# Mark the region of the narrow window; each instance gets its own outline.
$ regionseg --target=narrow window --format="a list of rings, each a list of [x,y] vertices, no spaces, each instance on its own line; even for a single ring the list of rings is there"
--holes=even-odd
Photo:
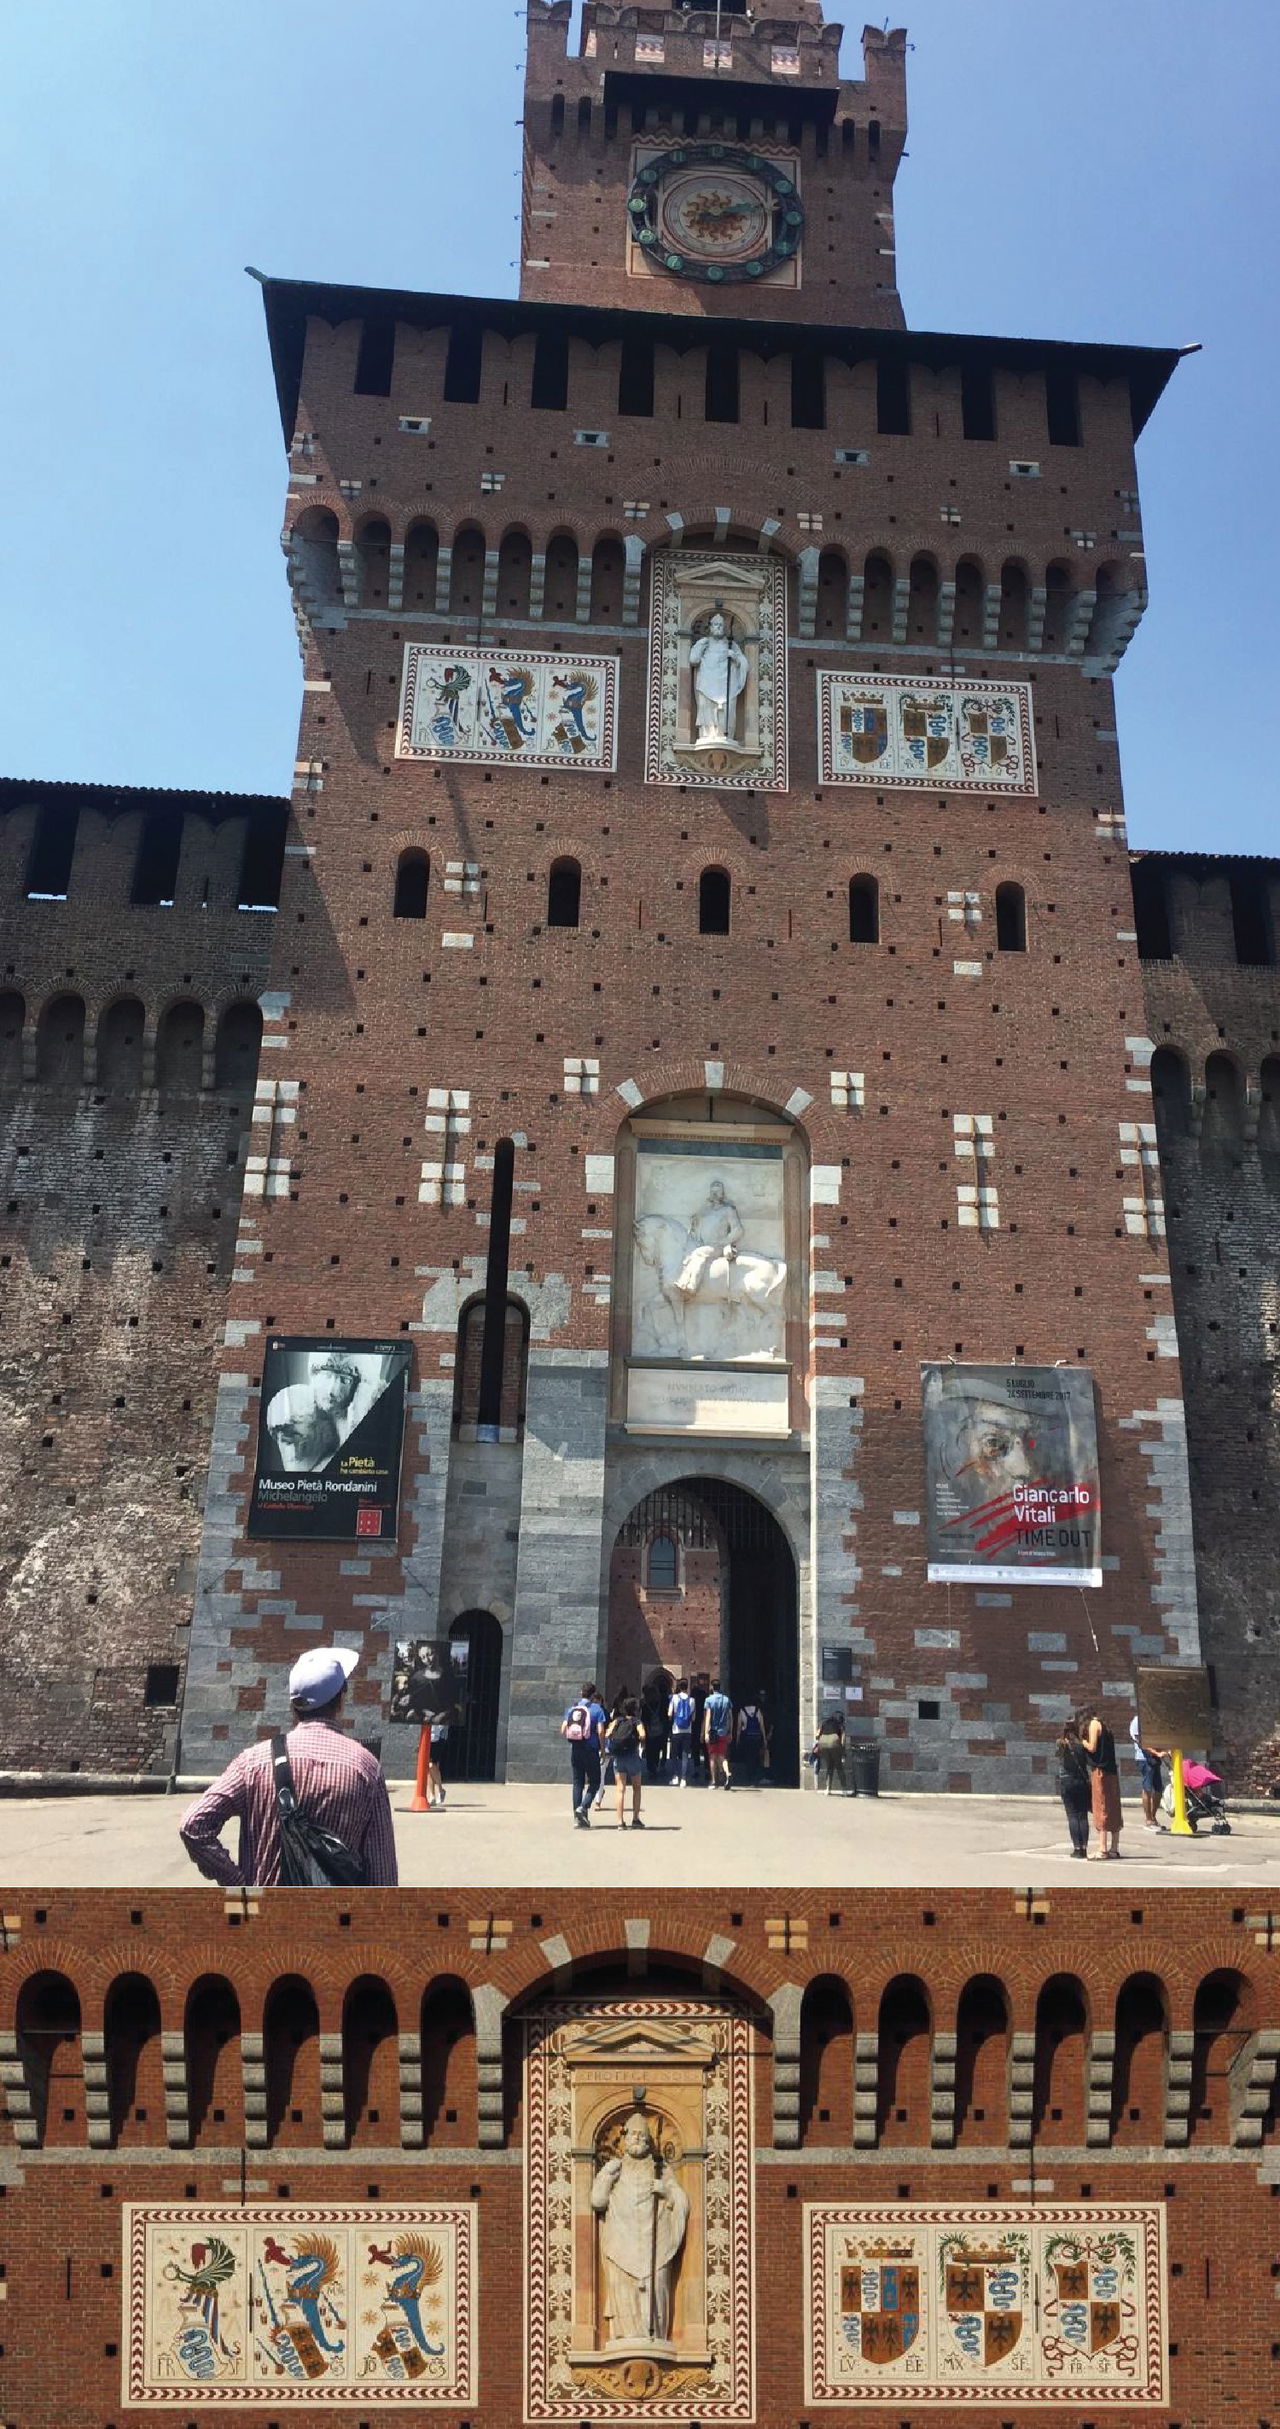
[[[1132,886],[1139,959],[1144,960],[1167,960],[1174,956],[1168,901],[1164,870],[1147,859],[1139,858],[1132,865]]]
[[[565,410],[568,399],[568,340],[562,331],[544,330],[536,337],[531,392],[531,404],[534,409]]]
[[[1015,882],[1005,882],[998,886],[996,892],[997,949],[1002,952],[1026,953],[1026,912],[1024,888]]]
[[[878,882],[873,876],[859,875],[851,879],[849,887],[849,933],[851,942],[857,944],[877,944],[879,940]]]
[[[182,828],[180,816],[154,811],[144,822],[139,839],[131,889],[132,905],[171,907],[174,901],[181,843]]]
[[[179,1665],[171,1663],[152,1663],[147,1666],[144,1684],[144,1705],[148,1707],[169,1707],[177,1704],[180,1672]]]
[[[722,869],[710,868],[702,872],[699,883],[699,932],[703,934],[728,935],[730,929],[730,908],[731,892],[729,874]]]
[[[1272,966],[1275,960],[1274,940],[1271,931],[1265,885],[1246,878],[1241,871],[1233,871],[1229,879],[1234,948],[1237,963],[1244,966]]]
[[[873,117],[868,124],[867,136],[868,158],[871,163],[876,163],[880,160],[881,130],[879,121]]]
[[[444,401],[472,404],[478,401],[480,392],[483,334],[478,325],[460,322],[451,328],[447,350],[443,391]]]
[[[549,873],[546,924],[550,927],[575,929],[579,926],[580,912],[581,872],[579,863],[570,856],[554,860]]]
[[[408,849],[401,854],[397,864],[392,915],[399,919],[424,919],[427,911],[429,876],[428,854],[418,849]]]
[[[791,356],[791,423],[794,428],[824,429],[826,425],[825,389],[825,358],[816,348],[801,348]]]
[[[1078,386],[1074,371],[1052,365],[1046,372],[1047,435],[1051,444],[1075,447],[1081,444]]]
[[[966,440],[993,440],[996,436],[995,407],[992,373],[989,365],[966,363],[962,365],[961,378],[962,428]]]
[[[577,123],[579,135],[590,135],[592,119],[592,103],[590,97],[584,97],[579,100],[577,112]]]
[[[621,415],[652,416],[654,409],[655,361],[653,342],[632,337],[623,339],[619,371],[618,410]]]
[[[63,900],[67,898],[79,816],[78,805],[68,809],[50,802],[40,810],[29,853],[24,890],[28,900]]]
[[[550,129],[553,136],[558,136],[563,130],[565,119],[565,95],[557,94],[552,99],[550,117]]]
[[[910,395],[910,371],[908,363],[882,357],[877,363],[877,431],[883,435],[909,435],[911,428]]]
[[[713,344],[708,349],[706,364],[705,397],[705,418],[709,421],[736,423],[739,418],[739,360],[737,348]]]
[[[357,394],[387,396],[391,394],[394,364],[396,331],[394,322],[382,320],[364,320],[355,371],[354,389]]]
[[[484,1300],[485,1311],[477,1415],[477,1440],[498,1441],[500,1432],[505,1351],[505,1326],[514,1169],[514,1142],[503,1137],[495,1145]]]
[[[649,1590],[661,1592],[675,1592],[678,1584],[678,1559],[677,1546],[673,1536],[661,1534],[651,1538],[647,1551],[646,1582]]]
[[[279,904],[285,842],[285,818],[282,813],[268,811],[258,813],[250,820],[246,836],[236,906],[243,910],[276,910]]]

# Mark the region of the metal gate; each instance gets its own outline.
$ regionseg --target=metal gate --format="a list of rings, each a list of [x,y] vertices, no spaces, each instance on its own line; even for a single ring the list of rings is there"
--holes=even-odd
[[[460,1616],[449,1629],[456,1701],[460,1709],[442,1749],[441,1772],[446,1781],[491,1780],[496,1777],[496,1763],[502,1651],[502,1627],[490,1611],[472,1610]]]

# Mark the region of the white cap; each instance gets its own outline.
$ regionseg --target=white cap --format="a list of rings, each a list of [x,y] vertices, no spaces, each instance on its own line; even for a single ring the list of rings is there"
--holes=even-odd
[[[357,1651],[339,1647],[316,1647],[303,1653],[294,1664],[289,1674],[289,1698],[292,1703],[313,1709],[329,1704],[345,1687],[359,1660]]]

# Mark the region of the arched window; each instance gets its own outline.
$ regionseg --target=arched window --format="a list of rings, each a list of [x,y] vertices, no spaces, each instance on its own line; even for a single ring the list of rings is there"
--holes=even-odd
[[[338,552],[339,526],[332,509],[311,505],[300,512],[292,527],[289,544],[289,561],[292,578],[305,606],[312,611],[324,611],[341,607],[342,600]]]
[[[1243,1142],[1245,1095],[1240,1067],[1231,1055],[1217,1052],[1208,1058],[1205,1069],[1205,1107],[1201,1139],[1206,1147],[1239,1147]]]
[[[1167,2007],[1163,1986],[1153,1975],[1132,1976],[1119,1993],[1115,2017],[1115,2047],[1112,2094],[1112,2141],[1145,2145],[1158,2144],[1163,2137],[1167,2036]]]
[[[1193,2015],[1194,2040],[1190,2113],[1190,2138],[1223,2145],[1230,2140],[1235,2095],[1242,2089],[1242,2063],[1253,2029],[1252,1998],[1247,1979],[1231,1969],[1221,1969],[1204,1978],[1197,1987]]]
[[[219,1019],[215,1047],[215,1087],[221,1093],[252,1097],[257,1074],[262,1032],[262,1017],[259,1005],[246,999],[236,999],[225,1007]]]
[[[877,944],[880,936],[879,921],[878,881],[873,876],[862,874],[851,879],[849,887],[849,930],[850,942],[858,944]]]
[[[1139,959],[1144,960],[1160,960],[1173,958],[1173,946],[1168,893],[1165,870],[1156,862],[1140,855],[1131,865],[1131,880]]]
[[[996,938],[998,951],[1008,953],[1025,953],[1027,944],[1025,895],[1023,887],[1014,881],[1000,883],[996,890]]]
[[[918,1977],[899,1976],[885,1990],[879,2008],[877,2048],[877,2140],[887,2144],[929,2143],[931,2090],[931,2022],[927,1993]]]
[[[388,1986],[380,1977],[362,1976],[350,1985],[344,2001],[342,2023],[344,2118],[347,2143],[385,2145],[399,2136],[399,2054],[397,2010]]]
[[[1260,1075],[1260,1103],[1258,1133],[1259,1152],[1270,1156],[1280,1155],[1280,1057],[1270,1056],[1262,1063]],[[3,1044],[3,1024],[0,1020],[0,1048]]]
[[[529,1313],[521,1301],[510,1296],[499,1302],[502,1314],[500,1363],[495,1383],[493,1405],[484,1419],[485,1431],[481,1432],[481,1386],[485,1339],[486,1299],[478,1296],[469,1301],[460,1315],[456,1339],[453,1423],[461,1439],[519,1441],[523,1432],[528,1363]]]
[[[406,609],[416,607],[430,613],[435,610],[439,548],[438,534],[434,524],[427,520],[417,520],[410,526],[405,543],[403,599]]]
[[[1070,569],[1062,562],[1050,564],[1046,572],[1046,603],[1041,646],[1045,653],[1057,656],[1065,653],[1068,622],[1073,589]]]
[[[70,1979],[57,1972],[40,1972],[28,1978],[19,1988],[16,2015],[17,2054],[30,2107],[31,2137],[40,2146],[84,2139],[85,2100],[81,2055],[81,2013],[78,1995]]]
[[[397,863],[393,903],[393,916],[398,919],[424,920],[427,911],[429,876],[428,853],[415,847],[402,851]]]
[[[909,580],[908,628],[911,641],[930,644],[936,640],[938,620],[939,575],[936,560],[930,555],[920,552],[911,561]]]
[[[549,873],[546,918],[546,926],[577,929],[580,917],[581,866],[573,857],[560,857],[553,862]]]
[[[1017,561],[1006,561],[1002,569],[999,643],[1002,648],[1022,650],[1027,646],[1029,592],[1026,571]]]
[[[579,559],[577,543],[571,534],[558,532],[549,540],[546,552],[543,616],[545,620],[555,622],[573,621],[576,617]]]
[[[622,621],[625,568],[625,552],[622,541],[616,535],[605,535],[598,539],[593,552],[589,616],[592,624],[616,625]]]
[[[188,2139],[193,2145],[204,2139],[212,2144],[235,2145],[242,2139],[243,2105],[240,2004],[230,1983],[219,1975],[201,1976],[188,1993],[184,2019],[184,2040],[188,2095]]]
[[[287,1976],[273,1983],[264,2006],[263,2031],[266,2104],[266,2135],[268,2143],[315,2144],[319,2137],[320,2110],[319,2017],[315,1998],[308,1983],[299,1976]]]
[[[145,1016],[142,1004],[134,998],[123,998],[111,1005],[99,1022],[97,1034],[97,1079],[99,1088],[110,1095],[138,1094],[142,1081]]]
[[[1087,2014],[1082,1986],[1074,1976],[1058,1975],[1044,1984],[1039,1994],[1036,2011],[1032,2130],[1035,2141],[1078,2145],[1085,2140],[1085,2057]]]
[[[845,1983],[833,1976],[823,1976],[807,1984],[802,2002],[800,2032],[800,2136],[803,2146],[849,2148],[853,2134],[853,2013]]]
[[[974,557],[963,557],[957,565],[953,638],[957,648],[980,648],[982,644],[985,597],[983,568]]]
[[[169,1007],[160,1023],[156,1051],[156,1082],[161,1099],[198,1096],[201,1088],[203,1061],[204,1013],[198,1002],[182,1001]]]
[[[473,523],[462,528],[454,539],[450,569],[449,612],[478,615],[482,606],[485,550],[484,535]]]
[[[819,560],[816,601],[815,636],[844,640],[848,625],[849,570],[843,550],[827,548],[822,551]]]
[[[564,94],[557,94],[552,98],[550,116],[550,131],[553,136],[558,136],[564,128],[566,102]]]
[[[521,530],[510,530],[503,535],[499,551],[497,598],[498,614],[523,620],[529,618],[532,563],[532,549],[528,534]]]
[[[457,1977],[442,1977],[433,1982],[423,1996],[420,2013],[423,2141],[429,2146],[474,2145],[477,2131],[477,2077],[474,2023],[471,1999],[465,1985]]]
[[[77,1089],[82,1083],[84,1060],[85,1007],[79,996],[64,995],[54,999],[43,1008],[37,1028],[36,1063],[38,1080],[47,1085]]]
[[[21,1085],[23,1074],[23,1041],[25,1021],[25,1000],[17,991],[0,992],[0,1087],[16,1088]]]
[[[964,1986],[957,2014],[956,2087],[956,2139],[958,2143],[1001,2144],[1007,2139],[1008,2007],[1003,1987],[995,1977],[981,1975]]]
[[[666,1533],[660,1533],[651,1538],[646,1552],[646,1584],[649,1590],[657,1592],[677,1592],[679,1582],[678,1547],[674,1537]]]
[[[875,549],[865,559],[862,631],[863,640],[888,640],[891,631],[894,579],[891,561],[885,552]]]
[[[104,2012],[104,2033],[110,2125],[113,2144],[157,2141],[165,2116],[161,2047],[161,2018],[157,1995],[151,1982],[139,1973],[120,1977],[108,1992]]]
[[[709,868],[702,872],[699,882],[699,932],[703,934],[728,935],[730,929],[731,888],[729,874],[721,868]]]
[[[357,537],[356,549],[359,572],[359,604],[365,608],[384,608],[387,604],[391,537],[390,526],[385,518],[374,517],[364,523]]]

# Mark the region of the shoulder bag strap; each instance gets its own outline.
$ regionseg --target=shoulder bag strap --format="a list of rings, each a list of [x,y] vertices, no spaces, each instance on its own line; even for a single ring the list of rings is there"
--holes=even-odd
[[[278,1816],[282,1822],[290,1818],[297,1810],[297,1800],[285,1736],[282,1732],[271,1739],[271,1755]]]

